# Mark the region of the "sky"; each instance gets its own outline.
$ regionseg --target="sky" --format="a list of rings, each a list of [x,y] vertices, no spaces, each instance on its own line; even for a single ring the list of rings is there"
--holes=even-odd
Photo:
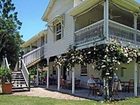
[[[21,22],[22,22],[22,26],[20,32],[21,35],[23,35],[23,40],[26,41],[28,40],[35,35],[44,29],[46,29],[45,25],[48,23],[42,21],[41,18],[43,16],[45,9],[46,9],[49,2],[49,0],[13,0],[14,5],[15,3],[16,10],[18,13],[18,17]],[[140,0],[135,0],[138,1],[140,4]]]
[[[46,28],[45,26],[46,22],[43,22],[41,19],[42,15],[43,17],[44,12],[47,7],[49,0],[12,0],[15,5],[16,9],[16,10],[18,13],[18,17],[21,22],[22,22],[22,26],[20,30],[20,34],[23,35],[23,40],[27,41],[29,39],[33,36],[40,32],[41,31]]]

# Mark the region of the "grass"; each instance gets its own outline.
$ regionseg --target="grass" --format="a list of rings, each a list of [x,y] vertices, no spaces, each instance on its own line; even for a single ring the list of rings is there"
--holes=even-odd
[[[108,103],[104,103],[88,100],[81,101],[69,100],[61,100],[49,98],[32,97],[24,96],[18,96],[4,95],[0,95],[0,105],[140,105],[140,98],[136,98],[122,101],[118,102]]]

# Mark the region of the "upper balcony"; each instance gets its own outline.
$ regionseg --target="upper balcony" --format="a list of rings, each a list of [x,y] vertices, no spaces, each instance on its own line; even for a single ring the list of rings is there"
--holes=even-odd
[[[117,4],[117,1],[115,0],[109,1],[109,4],[108,15],[105,15],[107,10],[106,10],[104,2],[101,0],[97,0],[91,4],[92,2],[88,0],[85,1],[89,7],[87,6],[88,7],[87,9],[85,4],[84,6],[84,2],[80,4],[72,10],[70,11],[73,11],[69,13],[73,16],[74,16],[75,22],[75,33],[74,31],[75,45],[77,46],[81,46],[91,44],[104,39],[107,38],[114,38],[122,42],[123,43],[128,44],[132,43],[132,45],[139,45],[140,43],[140,20],[140,16],[137,16],[137,21],[134,22],[135,19],[134,14],[135,16],[134,12],[138,9],[133,6],[132,9],[135,11],[130,11],[131,8],[128,8],[126,7],[130,5],[130,3],[125,4],[127,5],[121,5],[121,3]],[[104,32],[106,31],[104,30],[108,30],[108,34]],[[106,28],[107,21],[108,23],[108,28]],[[108,16],[108,20],[106,20],[106,16]],[[137,29],[134,28],[135,25],[135,28],[137,23]],[[80,11],[80,8],[82,8],[82,11]],[[120,1],[123,2],[125,1]]]
[[[21,45],[21,46],[24,51],[24,53],[27,53],[32,51],[38,48],[43,46],[43,45],[47,43],[47,30],[44,30],[40,32],[27,41]]]
[[[79,30],[75,31],[75,44],[78,46],[84,45],[89,43],[93,43],[99,40],[102,40],[104,38],[103,31],[104,24],[104,20],[100,20],[102,21],[99,21],[95,23],[85,27]],[[120,41],[140,45],[140,32],[138,29],[137,31],[134,29],[125,25],[119,23],[111,20],[109,20],[109,36],[110,38],[114,38]],[[135,34],[136,36],[136,44],[135,41]]]

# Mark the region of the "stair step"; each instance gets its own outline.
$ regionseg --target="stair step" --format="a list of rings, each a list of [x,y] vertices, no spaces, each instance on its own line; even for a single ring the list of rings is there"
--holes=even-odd
[[[22,72],[21,74],[17,73],[18,74],[14,73],[16,74],[12,74],[12,76],[22,76]]]
[[[19,78],[15,77],[17,78],[12,77],[12,80],[19,79],[25,79],[23,77]]]
[[[23,88],[27,88],[27,85],[25,84],[21,85],[19,85],[17,86],[13,85],[12,89]]]
[[[14,88],[13,87],[12,92],[20,92],[29,91],[28,88],[29,87],[24,87],[26,88]]]
[[[13,71],[12,74],[22,74],[22,72],[20,71]]]
[[[24,81],[20,81],[22,82],[11,82],[14,84],[12,85],[17,84],[26,84],[26,82]]]
[[[15,78],[17,79],[12,79],[12,81],[25,81],[25,79],[21,78],[23,79],[19,78]]]

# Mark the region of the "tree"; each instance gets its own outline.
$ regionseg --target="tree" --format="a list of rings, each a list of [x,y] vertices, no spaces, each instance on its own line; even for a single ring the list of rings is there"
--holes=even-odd
[[[22,42],[21,37],[19,33],[20,32],[18,32],[21,27],[22,23],[18,20],[17,15],[19,13],[15,12],[15,7],[13,3],[12,4],[12,0],[0,0],[0,56],[1,60],[2,58],[5,54],[6,53],[8,58],[12,63],[16,61],[18,57],[18,54],[20,49],[20,45],[23,41]]]

